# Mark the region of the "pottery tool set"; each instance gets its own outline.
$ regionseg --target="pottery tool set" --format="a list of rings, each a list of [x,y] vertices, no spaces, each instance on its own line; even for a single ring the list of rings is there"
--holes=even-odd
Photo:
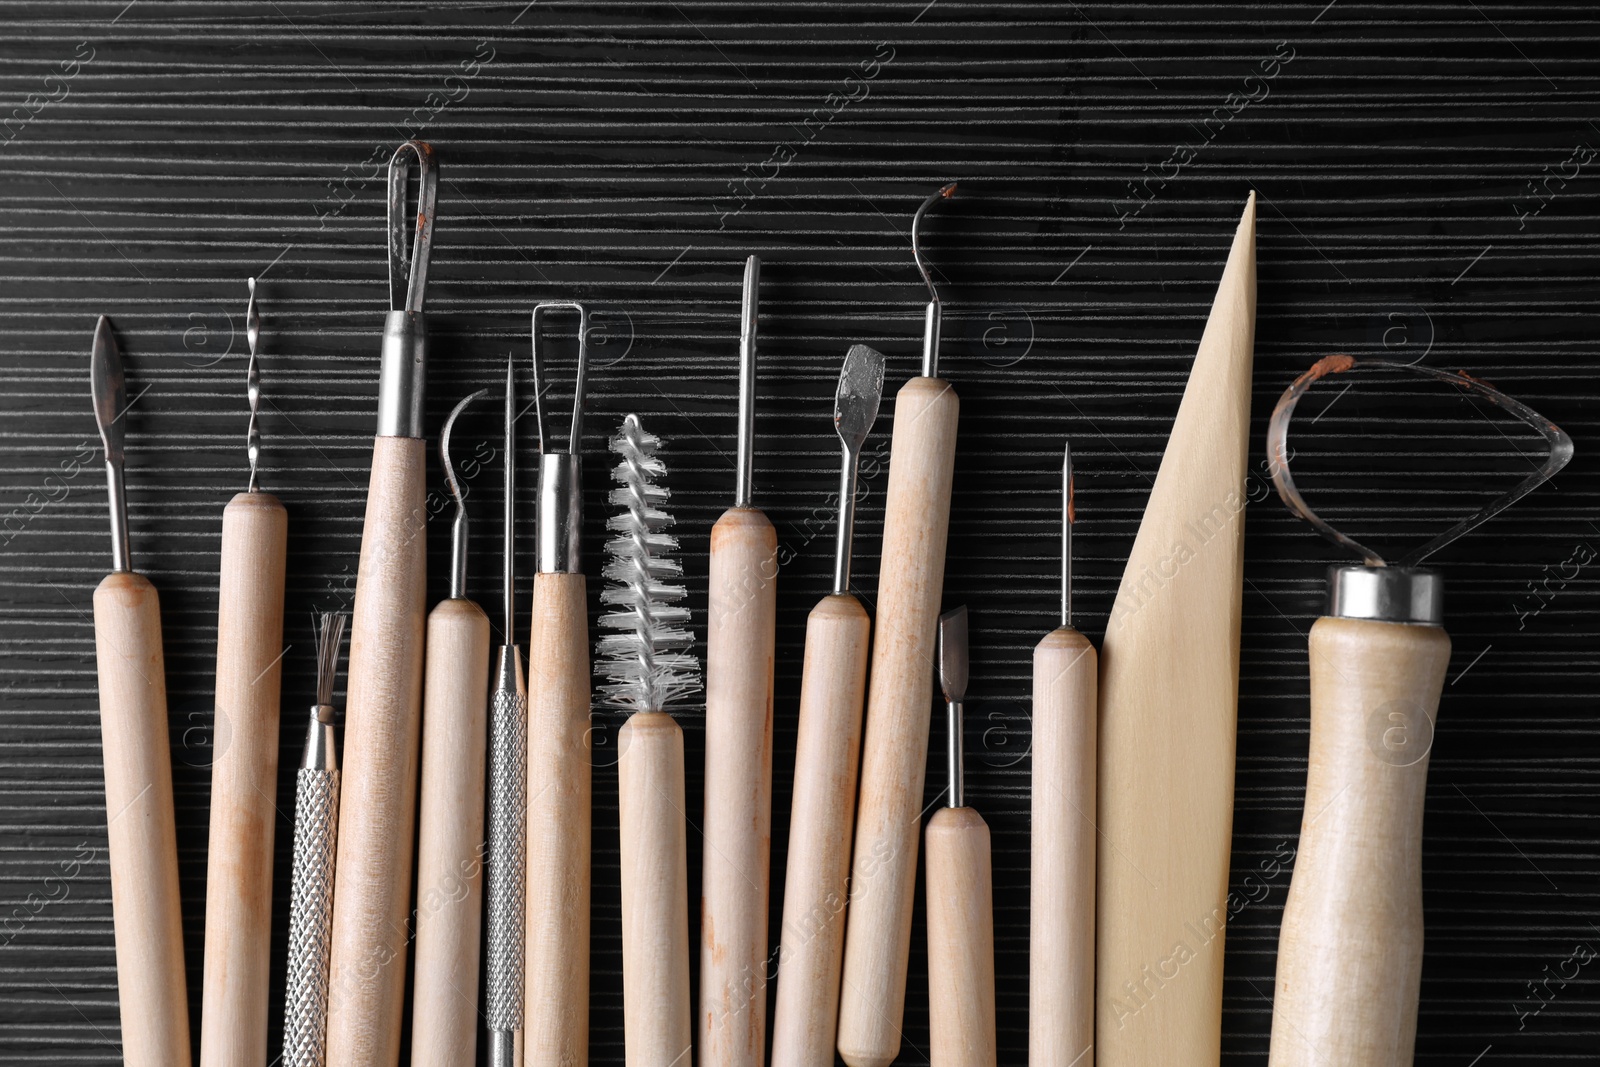
[[[350,638],[342,769],[334,697],[345,616],[323,612],[316,627],[317,690],[295,783],[284,1067],[397,1067],[406,1033],[413,1067],[488,1061],[494,1067],[570,1067],[588,1062],[594,852],[591,684],[601,704],[628,714],[617,744],[623,1040],[628,1067],[764,1067],[769,983],[775,981],[772,1067],[887,1067],[901,1057],[920,845],[925,842],[926,973],[933,1067],[997,1065],[994,878],[989,827],[965,786],[968,609],[941,612],[960,401],[939,373],[943,304],[922,250],[925,216],[957,191],[943,185],[911,217],[912,259],[927,290],[921,369],[896,391],[876,590],[851,581],[859,464],[889,376],[886,357],[863,343],[848,347],[833,400],[840,461],[833,585],[807,617],[780,921],[770,924],[774,721],[792,710],[776,693],[778,546],[775,524],[756,504],[755,424],[761,259],[746,259],[740,315],[732,504],[709,530],[705,630],[696,630],[666,482],[670,446],[629,413],[614,434],[602,592],[590,598],[582,546],[590,310],[573,301],[538,303],[530,317],[531,403],[519,409],[515,355],[503,372],[500,624],[468,596],[472,505],[451,450],[464,414],[492,389],[466,395],[442,422],[438,461],[454,511],[447,596],[426,612],[426,292],[438,176],[432,147],[409,140],[392,155],[388,185],[389,304],[378,367],[378,412]],[[1244,560],[1243,518],[1255,324],[1255,199],[1247,199],[1098,654],[1073,623],[1074,459],[1069,445],[1061,458],[1059,623],[1033,650],[1028,1048],[1029,1067],[1211,1067],[1219,1062]],[[1569,437],[1521,403],[1465,374],[1330,356],[1291,384],[1273,415],[1268,441],[1277,490],[1291,510],[1363,561],[1330,570],[1327,615],[1312,627],[1308,812],[1282,923],[1271,1056],[1273,1067],[1411,1062],[1422,963],[1420,849],[1427,752],[1407,739],[1432,732],[1451,642],[1442,628],[1442,579],[1419,562],[1547,481],[1573,454]],[[247,316],[248,484],[222,511],[215,728],[229,737],[212,770],[200,1056],[204,1067],[266,1067],[288,510],[258,486],[261,321],[252,278]],[[109,320],[95,330],[90,381],[111,501],[112,570],[94,594],[122,1046],[131,1067],[187,1067],[191,1052],[159,604],[154,586],[132,570],[123,476],[125,379]],[[1297,401],[1317,380],[1376,365],[1446,382],[1484,397],[1545,435],[1550,457],[1520,485],[1394,565],[1334,529],[1305,505],[1288,470],[1287,427]],[[526,661],[517,626],[517,422],[533,412],[539,465]],[[682,714],[701,687],[699,634],[704,633],[704,796],[689,797]],[[546,419],[559,387],[547,338],[559,319],[576,327],[569,422]],[[936,679],[945,709],[946,779],[942,807],[925,790]],[[703,835],[697,986],[691,984],[690,826]],[[1184,980],[1162,980],[1179,945]],[[406,196],[412,162],[418,169],[413,223]]]

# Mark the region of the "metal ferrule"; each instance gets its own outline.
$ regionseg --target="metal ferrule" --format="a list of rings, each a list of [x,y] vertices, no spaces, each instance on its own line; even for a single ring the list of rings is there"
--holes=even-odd
[[[452,525],[451,557],[449,593],[450,599],[461,599],[465,597],[467,569],[468,519],[465,507],[457,509]]]
[[[121,463],[107,461],[106,466],[108,494],[110,509],[110,526],[112,543],[113,571],[121,573],[132,571],[124,475]]]
[[[582,494],[581,458],[568,453],[547,453],[540,456],[538,491],[537,570],[541,573],[581,573]]]
[[[963,733],[964,701],[952,701],[947,703],[947,751],[949,787],[946,806],[952,808],[964,807],[964,746]]]
[[[325,705],[315,705],[311,707],[303,755],[299,769],[331,772],[339,770],[335,745],[334,722],[335,708]]]
[[[426,321],[422,313],[393,310],[387,313],[384,326],[379,384],[379,401],[377,427],[377,436],[424,438],[427,337]]]
[[[1437,572],[1423,568],[1393,566],[1377,567],[1361,564],[1334,565],[1328,569],[1327,614],[1333,617],[1436,626],[1442,623],[1443,580]]]
[[[924,350],[922,364],[922,377],[937,378],[941,340],[942,320],[942,305],[936,301],[931,301],[926,305],[925,319]]]

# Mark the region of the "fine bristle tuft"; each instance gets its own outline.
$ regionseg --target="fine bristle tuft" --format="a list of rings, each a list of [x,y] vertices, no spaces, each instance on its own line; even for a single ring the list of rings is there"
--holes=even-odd
[[[320,613],[317,627],[317,705],[322,706],[331,706],[335,679],[346,616],[341,613]]]
[[[688,608],[674,604],[685,596],[684,586],[671,583],[682,575],[681,564],[668,555],[678,548],[677,539],[663,531],[674,521],[663,509],[670,493],[656,481],[665,474],[665,466],[656,453],[660,440],[644,430],[637,416],[629,414],[609,447],[620,458],[611,475],[618,486],[611,491],[610,502],[618,511],[606,523],[613,535],[606,547],[608,557],[602,572],[607,582],[601,596],[602,603],[617,608],[601,617],[600,628],[617,632],[604,634],[598,639],[596,670],[605,680],[600,689],[608,704],[636,711],[663,711],[668,702],[699,687],[699,661],[687,648],[693,643]]]

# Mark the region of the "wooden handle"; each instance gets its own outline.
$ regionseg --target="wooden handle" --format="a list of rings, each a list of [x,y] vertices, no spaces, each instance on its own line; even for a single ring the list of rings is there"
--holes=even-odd
[[[1089,1067],[1093,1056],[1086,1056],[1094,1041],[1097,685],[1098,657],[1087,638],[1068,626],[1048,634],[1035,648],[1033,666],[1029,1040],[1029,1067]]]
[[[586,584],[583,574],[539,573],[534,577],[528,684],[527,836],[525,893],[524,1052],[526,1067],[570,1067],[588,1063],[592,788],[590,700]]]
[[[274,829],[277,815],[276,797],[287,529],[287,512],[276,497],[260,492],[237,494],[224,509],[220,564],[213,770],[207,872],[204,978],[200,1061],[203,1067],[264,1067],[266,1060]]]
[[[412,1026],[412,1067],[442,1067],[475,1061],[482,905],[487,711],[490,623],[480,606],[468,599],[446,599],[428,615],[422,729],[420,823],[418,848],[415,965]]]
[[[930,1038],[932,1067],[996,1067],[994,947],[990,832],[986,824],[974,809],[942,808],[928,822],[926,862]]]
[[[779,973],[773,1028],[772,1067],[833,1067],[838,1013],[848,880],[870,628],[868,614],[853,596],[835,594],[820,601],[808,617],[799,717],[784,903],[780,932]]]
[[[777,573],[777,538],[771,522],[756,508],[738,507],[728,510],[712,528],[709,565],[702,891],[702,933],[700,949],[699,1058],[702,1067],[764,1067],[767,990],[773,723],[773,677]]]
[[[627,1067],[680,1067],[691,1063],[687,866],[683,734],[676,722],[664,713],[645,712],[632,715],[619,732],[619,802],[625,1058]]]
[[[1420,855],[1428,754],[1450,649],[1449,635],[1437,627],[1326,617],[1316,621],[1310,633],[1311,735],[1305,807],[1296,861],[1282,920],[1269,1062],[1272,1067],[1313,1067],[1329,1063],[1408,1067],[1412,1063],[1423,944]]]
[[[329,988],[328,1067],[394,1067],[399,1058],[417,777],[425,596],[425,443],[419,439],[383,436],[375,439],[350,643],[341,807],[338,837]]]
[[[900,1048],[930,718],[936,623],[942,590],[959,401],[951,386],[939,379],[918,377],[910,380],[897,394],[883,535],[875,643],[868,699],[837,1048],[849,1067],[888,1067]]]
[[[109,847],[123,1062],[128,1067],[186,1067],[191,1062],[162,637],[158,594],[145,577],[123,571],[106,576],[93,595],[107,806]]]

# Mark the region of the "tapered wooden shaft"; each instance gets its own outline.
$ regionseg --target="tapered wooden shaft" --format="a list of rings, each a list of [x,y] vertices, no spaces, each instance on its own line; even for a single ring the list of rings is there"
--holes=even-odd
[[[837,1048],[849,1067],[888,1067],[900,1050],[930,715],[936,624],[942,591],[959,402],[948,382],[917,376],[900,389],[896,400],[883,536],[874,652],[872,659],[843,972]]]
[[[564,1067],[588,1063],[592,789],[589,650],[585,577],[580,573],[539,573],[534,577],[528,684],[527,846],[525,904],[524,1056],[527,1067]]]
[[[1065,625],[1046,636],[1035,648],[1033,666],[1029,1016],[1029,1067],[1091,1067],[1094,1030],[1094,985],[1096,816],[1097,656],[1087,637]]]
[[[699,1008],[697,1012],[701,1067],[764,1067],[767,990],[773,723],[773,680],[777,574],[777,533],[764,513],[752,507],[735,507],[724,513],[712,530],[709,562],[706,691],[706,727]]]
[[[1364,1067],[1409,1067],[1413,1060],[1422,954],[1421,841],[1429,748],[1451,647],[1448,635],[1440,627],[1326,617],[1316,621],[1310,633],[1311,735],[1305,807],[1295,865],[1280,932],[1270,1057],[1271,1067],[1349,1064]]]
[[[190,1034],[177,866],[175,824],[160,612],[157,592],[147,579],[132,572],[107,575],[93,595],[107,810],[108,835],[123,1063],[129,1067],[186,1067],[190,1062]]]
[[[398,1062],[409,921],[410,884],[417,781],[425,597],[425,443],[416,437],[377,437],[375,443],[352,622],[330,964],[327,1067],[393,1067]]]
[[[200,1060],[203,1067],[266,1067],[269,986],[271,955],[271,899],[276,802],[287,529],[287,513],[277,498],[263,492],[237,494],[224,509],[221,547],[213,763],[207,875],[204,980]]]
[[[631,715],[619,733],[619,802],[625,1059],[628,1067],[683,1067],[692,1063],[689,968],[687,865],[683,733],[672,717],[655,711]]]
[[[773,1025],[772,1067],[831,1067],[834,1063],[851,846],[871,620],[859,602],[849,594],[836,594],[822,599],[808,617],[799,717],[787,866],[780,936],[778,983]]]
[[[931,1067],[996,1067],[995,985],[992,882],[990,829],[972,807],[940,808],[928,823],[926,861],[930,1040]]]
[[[1245,207],[1117,595],[1101,649],[1099,763],[1095,1056],[1098,1067],[1149,1067],[1153,1064],[1217,1067],[1221,1054],[1222,980],[1232,826],[1243,564],[1246,456],[1249,435],[1255,306],[1254,194]]]
[[[479,605],[467,599],[446,599],[434,607],[427,620],[421,754],[421,785],[417,871],[416,934],[412,1024],[412,1067],[441,1067],[474,1062],[479,1023],[478,1002],[484,849],[484,813],[490,621]]]

